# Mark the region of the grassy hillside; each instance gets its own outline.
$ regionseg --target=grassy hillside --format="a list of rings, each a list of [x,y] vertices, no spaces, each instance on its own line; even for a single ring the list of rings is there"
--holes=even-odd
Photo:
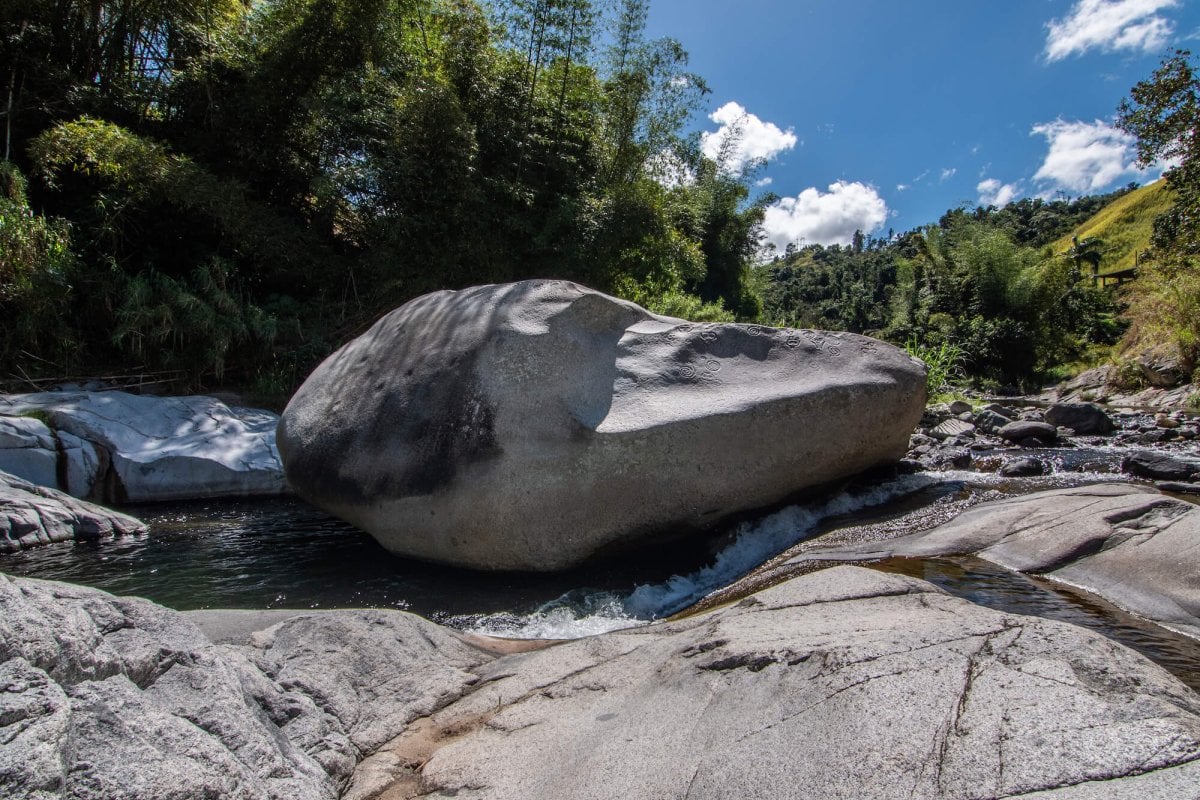
[[[1100,273],[1103,274],[1135,266],[1135,255],[1149,246],[1154,218],[1167,210],[1170,204],[1170,196],[1164,181],[1160,180],[1120,197],[1052,245],[1055,253],[1064,253],[1070,250],[1074,235],[1081,240],[1091,237],[1097,238],[1103,243]]]

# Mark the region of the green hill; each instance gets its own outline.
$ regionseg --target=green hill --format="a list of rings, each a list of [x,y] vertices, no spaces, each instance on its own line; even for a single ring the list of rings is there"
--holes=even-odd
[[[1172,202],[1164,181],[1159,180],[1122,196],[1106,206],[1071,232],[1052,244],[1055,253],[1066,253],[1072,246],[1072,237],[1082,240],[1093,237],[1102,242],[1100,275],[1134,267],[1136,254],[1146,249],[1149,245],[1155,218],[1167,210]]]

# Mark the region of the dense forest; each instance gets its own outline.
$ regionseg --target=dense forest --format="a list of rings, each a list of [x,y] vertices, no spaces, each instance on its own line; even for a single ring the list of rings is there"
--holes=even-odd
[[[1083,241],[1060,253],[1049,245],[1131,187],[1110,194],[1069,200],[1024,199],[1002,207],[949,210],[935,225],[881,239],[857,235],[849,247],[814,245],[792,250],[763,267],[760,283],[767,318],[775,324],[860,332],[905,344],[921,355],[951,354],[950,362],[986,389],[1012,392],[1031,387],[1026,384],[1052,376],[1057,366],[1087,359],[1089,350],[1114,344],[1123,334],[1117,297],[1089,280],[1099,242]]]
[[[0,186],[0,378],[26,386],[56,377],[139,370],[170,370],[181,388],[211,387],[223,381],[263,395],[285,396],[318,360],[389,308],[430,290],[535,277],[570,278],[677,316],[845,329],[880,335],[926,354],[937,351],[982,385],[1027,387],[1123,336],[1122,300],[1082,279],[1099,245],[1086,240],[1061,253],[1048,246],[1113,197],[1019,201],[1004,208],[952,209],[936,224],[883,239],[860,236],[848,247],[803,246],[765,260],[761,249],[763,209],[774,198],[752,195],[754,163],[735,171],[732,157],[707,158],[687,128],[708,91],[678,42],[644,37],[649,0],[154,0],[7,0],[0,8],[0,113],[4,135]],[[1194,363],[1197,234],[1196,81],[1184,52],[1135,90],[1120,112],[1145,161],[1176,159],[1167,179],[1178,201],[1157,230],[1143,289],[1130,300],[1133,338],[1168,338]],[[736,151],[736,130],[721,153]]]
[[[514,0],[486,8],[470,0],[289,0],[252,4],[231,0],[64,2],[60,0],[13,0],[0,7],[0,73],[6,86],[4,165],[0,180],[5,220],[0,299],[7,320],[0,352],[5,374],[69,373],[102,364],[186,369],[194,383],[229,372],[239,381],[288,389],[321,357],[384,310],[433,289],[542,276],[567,277],[685,315],[754,318],[760,309],[746,285],[761,215],[742,177],[705,158],[680,131],[706,89],[676,42],[644,40],[647,0],[623,0],[602,13],[586,0]],[[689,176],[673,183],[659,173],[668,168]]]

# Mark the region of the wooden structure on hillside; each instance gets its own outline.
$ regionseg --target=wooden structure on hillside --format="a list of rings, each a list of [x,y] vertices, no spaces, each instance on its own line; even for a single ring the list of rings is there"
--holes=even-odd
[[[1092,263],[1092,276],[1093,284],[1100,287],[1119,286],[1136,278],[1139,265],[1139,254],[1135,253],[1135,261],[1134,266],[1101,274],[1098,263]]]

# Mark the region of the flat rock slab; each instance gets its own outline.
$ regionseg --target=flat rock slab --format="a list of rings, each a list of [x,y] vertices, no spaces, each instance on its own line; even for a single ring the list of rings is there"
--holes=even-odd
[[[619,800],[661,798],[847,798],[1000,798],[1041,791],[1049,798],[1082,796],[1081,787],[1100,782],[1111,797],[1168,798],[1196,771],[1186,765],[1200,757],[1200,697],[1125,648],[1070,625],[992,611],[940,593],[924,581],[841,566],[795,579],[714,613],[502,658],[482,668],[479,688],[408,730],[359,766],[344,800],[452,797],[475,800]]]
[[[59,474],[67,474],[67,486],[56,486],[75,495],[105,503],[143,502],[282,494],[287,489],[275,441],[276,415],[262,410],[230,407],[213,397],[152,397],[107,390],[103,392],[59,392],[0,396],[0,418],[34,414],[48,422],[59,442],[56,448],[67,461]]]
[[[26,548],[67,541],[82,540],[92,541],[114,537],[147,533],[146,525],[135,518],[79,500],[62,492],[34,484],[0,471],[0,553],[13,552]]]
[[[425,295],[392,312],[317,368],[293,398],[280,421],[279,440],[289,482],[302,497],[368,531],[388,549],[407,556],[488,570],[558,570],[576,565],[600,552],[715,525],[730,515],[779,503],[801,490],[899,460],[924,406],[925,367],[897,348],[863,336],[729,324],[695,324],[651,314],[638,306],[564,281],[529,281]]]
[[[1125,484],[1104,484],[1031,494],[977,506],[936,529],[885,541],[852,546],[809,550],[795,561],[880,559],[894,557],[932,557],[946,555],[975,555],[1014,570],[1044,575],[1094,593],[1131,612],[1188,635],[1200,638],[1200,506],[1165,496],[1152,488]]]

